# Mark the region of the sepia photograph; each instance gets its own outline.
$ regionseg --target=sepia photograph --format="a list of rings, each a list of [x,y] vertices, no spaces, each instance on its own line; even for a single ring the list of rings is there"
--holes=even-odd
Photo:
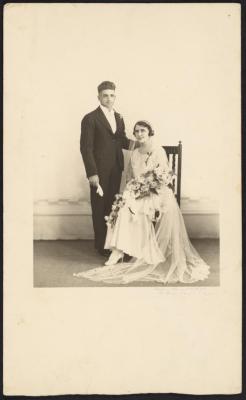
[[[4,6],[4,354],[4,394],[29,396],[84,394],[182,393],[187,394],[235,394],[241,391],[241,283],[242,276],[241,243],[241,161],[240,26],[241,10],[238,3],[9,3]]]
[[[118,285],[123,286],[218,286],[220,281],[219,254],[219,182],[221,178],[218,164],[223,126],[217,127],[220,97],[219,55],[217,46],[211,47],[208,26],[196,24],[196,37],[184,18],[169,20],[169,11],[158,14],[152,9],[148,14],[128,16],[131,7],[119,6],[120,24],[115,19],[105,26],[105,18],[110,18],[110,8],[100,6],[100,14],[90,7],[83,8],[70,23],[68,12],[69,46],[62,19],[52,13],[47,15],[40,10],[36,14],[34,68],[32,72],[32,89],[34,97],[32,111],[36,121],[33,171],[34,179],[34,287],[58,287]],[[182,42],[174,33],[182,21]],[[97,26],[96,34],[89,29],[96,20]],[[103,32],[99,42],[97,32]]]

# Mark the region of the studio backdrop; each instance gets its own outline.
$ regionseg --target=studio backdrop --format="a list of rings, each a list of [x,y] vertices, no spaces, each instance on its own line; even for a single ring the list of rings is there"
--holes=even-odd
[[[132,137],[133,124],[139,119],[150,120],[155,130],[155,138],[161,145],[177,145],[180,139],[183,145],[181,196],[181,207],[190,237],[208,237],[217,238],[219,234],[219,196],[223,181],[223,172],[220,165],[220,150],[227,131],[234,128],[227,125],[227,115],[232,111],[225,93],[231,98],[235,95],[237,88],[231,76],[239,74],[232,63],[230,45],[225,49],[225,31],[230,38],[230,25],[226,16],[211,9],[179,7],[164,4],[156,14],[154,3],[137,8],[130,4],[118,4],[116,14],[108,4],[84,4],[82,8],[72,4],[50,13],[49,6],[43,3],[42,7],[26,9],[30,14],[21,43],[23,58],[29,60],[26,72],[29,76],[29,87],[25,88],[26,98],[25,106],[32,117],[29,127],[33,143],[34,219],[34,239],[91,239],[93,234],[88,184],[79,148],[81,118],[98,106],[97,85],[104,80],[115,81],[117,99],[114,107],[125,119],[127,136]],[[125,152],[126,162],[130,154]]]

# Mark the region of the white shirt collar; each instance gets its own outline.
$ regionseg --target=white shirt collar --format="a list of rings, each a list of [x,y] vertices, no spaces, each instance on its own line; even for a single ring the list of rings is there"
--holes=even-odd
[[[113,108],[110,112],[109,109],[101,104],[100,103],[100,107],[104,113],[113,114],[115,114],[113,113],[115,112]]]

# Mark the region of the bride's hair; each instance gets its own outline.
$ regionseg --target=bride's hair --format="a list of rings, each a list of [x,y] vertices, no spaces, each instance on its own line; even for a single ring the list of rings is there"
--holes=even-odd
[[[151,125],[148,121],[142,120],[140,120],[135,123],[133,131],[133,135],[135,135],[135,129],[137,125],[143,126],[143,127],[147,128],[149,132],[149,136],[153,136],[154,135],[154,131]]]

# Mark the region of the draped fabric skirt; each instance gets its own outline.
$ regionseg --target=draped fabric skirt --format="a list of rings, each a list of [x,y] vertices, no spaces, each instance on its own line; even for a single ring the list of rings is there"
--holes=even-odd
[[[209,267],[201,258],[190,242],[188,237],[183,218],[175,197],[171,189],[164,187],[160,194],[137,200],[133,199],[126,201],[125,205],[120,209],[115,225],[108,227],[105,248],[113,250],[116,249],[123,251],[132,257],[129,263],[119,262],[115,265],[92,268],[87,271],[74,274],[79,277],[83,277],[95,281],[101,281],[107,283],[124,284],[135,281],[170,283],[178,282],[187,283],[192,283],[197,281],[206,279],[209,274]],[[153,218],[157,210],[160,218],[153,224]]]

